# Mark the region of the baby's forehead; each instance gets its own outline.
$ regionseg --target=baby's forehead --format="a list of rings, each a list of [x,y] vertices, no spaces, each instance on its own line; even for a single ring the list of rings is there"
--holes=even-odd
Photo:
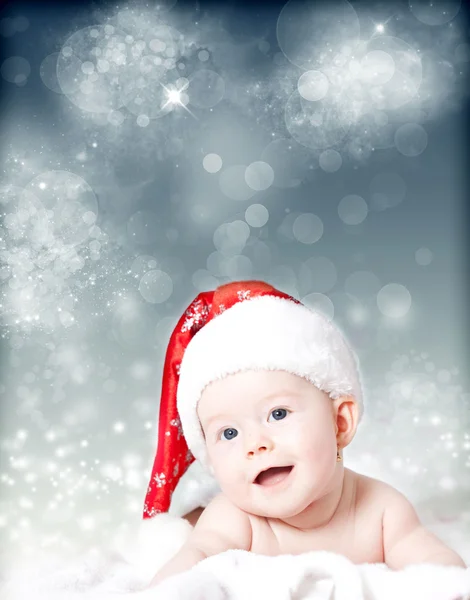
[[[248,369],[242,371],[236,372],[211,382],[202,390],[201,398],[205,397],[210,398],[214,397],[221,398],[240,397],[240,395],[247,396],[253,398],[272,395],[276,392],[283,393],[294,393],[299,392],[310,393],[317,389],[312,382],[303,377],[283,370]]]

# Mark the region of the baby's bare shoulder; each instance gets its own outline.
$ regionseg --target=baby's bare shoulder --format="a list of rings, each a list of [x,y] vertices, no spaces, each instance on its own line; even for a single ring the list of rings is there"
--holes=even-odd
[[[379,511],[383,519],[385,513],[387,510],[389,514],[394,511],[396,507],[411,505],[405,495],[392,485],[381,480],[361,474],[356,473],[357,481],[357,499],[356,506],[368,509],[373,506]]]
[[[357,506],[365,506],[369,507],[373,505],[382,511],[385,510],[386,506],[393,500],[395,493],[400,493],[393,486],[381,480],[361,474],[355,472],[356,484],[356,488]]]

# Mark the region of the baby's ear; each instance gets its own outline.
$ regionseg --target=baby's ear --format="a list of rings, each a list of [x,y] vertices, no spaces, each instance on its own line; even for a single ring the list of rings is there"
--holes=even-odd
[[[357,429],[359,410],[358,404],[354,396],[342,396],[334,401],[335,407],[335,425],[337,430],[337,434],[340,438],[341,443],[343,447],[348,445],[354,437]]]

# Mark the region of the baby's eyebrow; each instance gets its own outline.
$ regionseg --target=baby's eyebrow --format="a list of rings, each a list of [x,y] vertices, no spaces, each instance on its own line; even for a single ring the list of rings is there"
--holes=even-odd
[[[268,395],[261,399],[256,402],[257,407],[264,405],[276,398],[281,397],[288,397],[296,400],[304,397],[299,392],[295,392],[291,390],[281,390]],[[223,419],[227,419],[233,418],[226,413],[219,413],[219,414],[211,416],[207,421],[206,425],[207,427],[214,421]]]

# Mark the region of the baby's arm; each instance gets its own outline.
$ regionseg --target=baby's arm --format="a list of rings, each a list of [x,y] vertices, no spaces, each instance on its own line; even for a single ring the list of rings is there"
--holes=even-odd
[[[190,569],[199,562],[210,556],[221,553],[230,549],[240,549],[249,550],[252,536],[251,525],[248,515],[230,502],[223,494],[218,494],[208,505],[198,520],[187,541],[180,550],[157,574],[151,582],[149,587],[153,587],[166,578]]]
[[[383,542],[385,563],[392,569],[399,570],[410,564],[427,563],[445,565],[453,565],[466,568],[465,564],[459,555],[447,546],[431,532],[422,525],[414,508],[405,496],[391,486],[386,485],[386,499],[383,520]]]

